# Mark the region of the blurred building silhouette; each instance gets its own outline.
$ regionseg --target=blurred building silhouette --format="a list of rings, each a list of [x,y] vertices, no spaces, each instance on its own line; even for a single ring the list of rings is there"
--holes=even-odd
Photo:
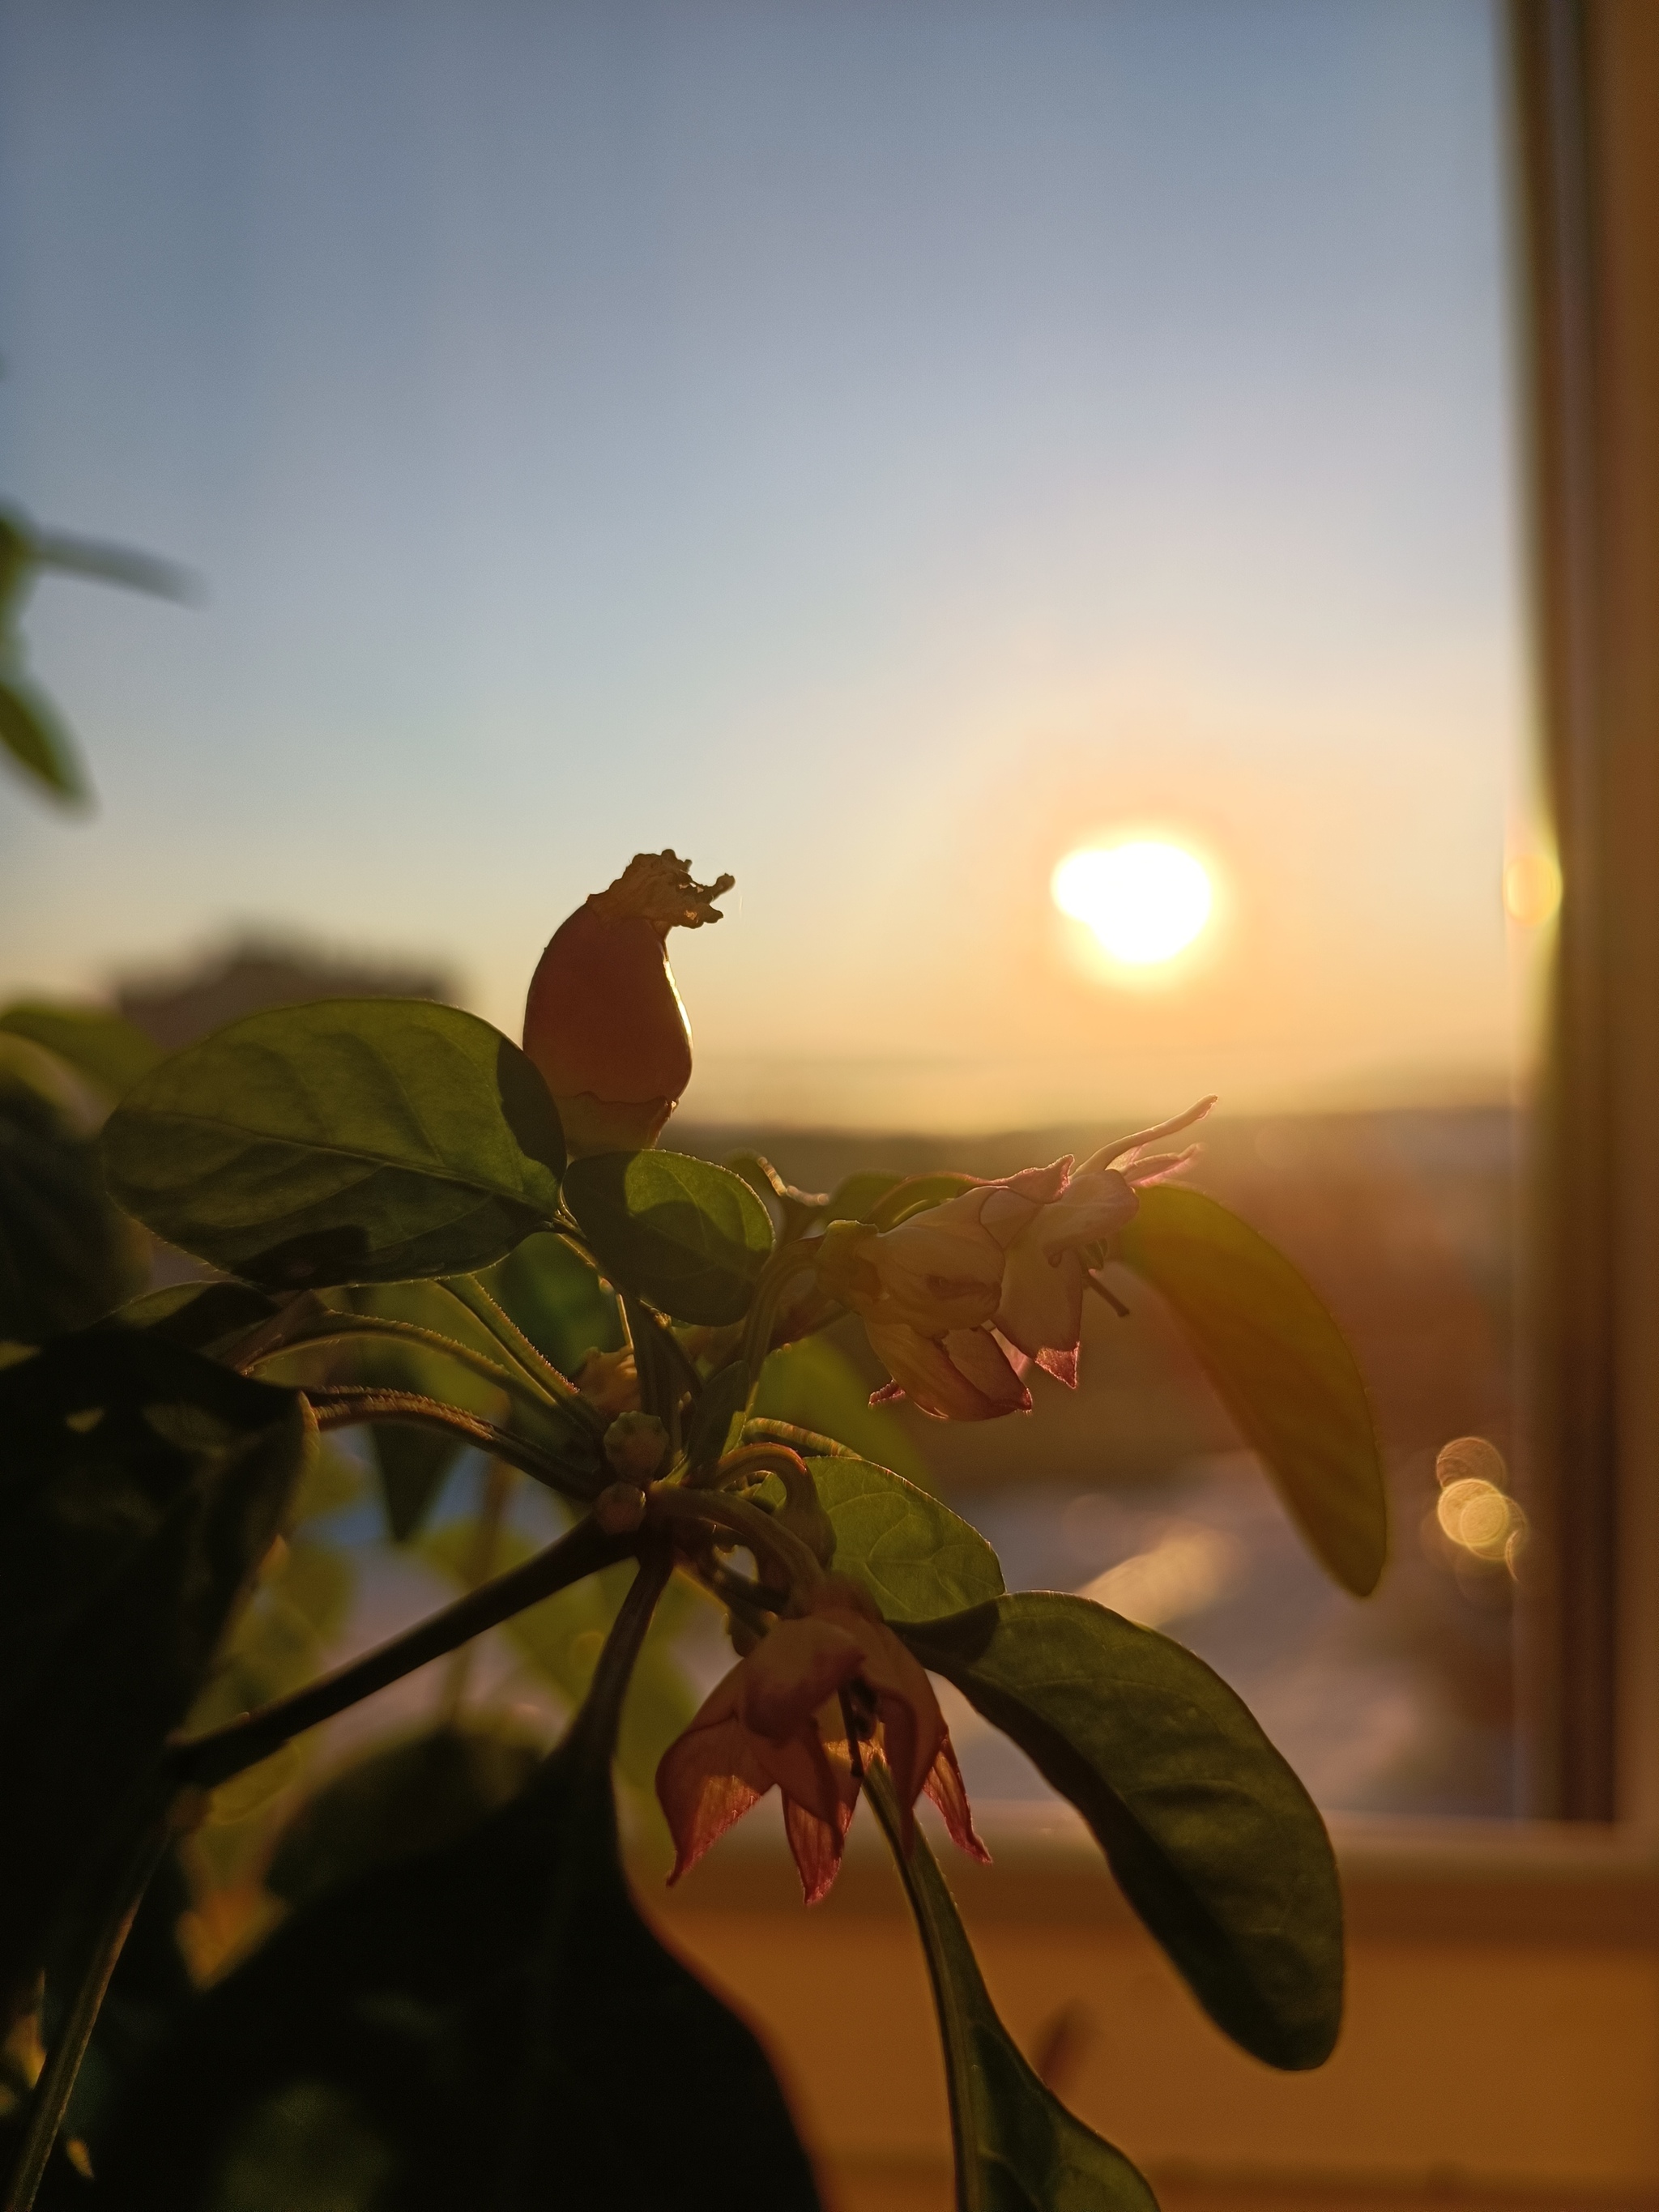
[[[455,980],[440,969],[347,958],[278,939],[249,937],[174,970],[134,975],[118,983],[113,998],[121,1014],[169,1051],[191,1043],[242,1016],[271,1008],[320,1000],[364,997],[411,997],[454,1003]]]

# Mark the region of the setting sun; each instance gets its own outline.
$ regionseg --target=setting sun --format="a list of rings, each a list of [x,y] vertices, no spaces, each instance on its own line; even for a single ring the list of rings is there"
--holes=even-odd
[[[1182,848],[1162,841],[1134,840],[1108,848],[1090,848],[1069,854],[1056,866],[1050,885],[1055,904],[1064,914],[1087,925],[1109,956],[1127,965],[1146,966],[1166,961],[1191,944],[1205,927],[1212,908],[1212,891],[1209,876],[1197,857]]]

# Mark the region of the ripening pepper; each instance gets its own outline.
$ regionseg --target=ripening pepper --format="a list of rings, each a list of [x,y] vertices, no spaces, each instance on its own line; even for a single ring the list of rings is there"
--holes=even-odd
[[[571,1153],[643,1149],[653,1144],[690,1079],[692,1063],[690,1030],[665,952],[666,933],[674,927],[696,928],[723,918],[711,903],[733,885],[729,874],[706,886],[693,882],[689,865],[667,851],[635,855],[617,881],[591,896],[561,925],[544,951],[529,988],[523,1046],[553,1093]]]

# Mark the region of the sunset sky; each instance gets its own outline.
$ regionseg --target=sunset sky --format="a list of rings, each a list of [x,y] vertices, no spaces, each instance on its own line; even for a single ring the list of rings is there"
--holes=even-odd
[[[668,846],[738,880],[724,926],[675,945],[699,1052],[699,1114],[970,1128],[1178,1107],[1212,1089],[1236,1107],[1500,1095],[1508,1077],[1516,986],[1498,890],[1506,839],[1525,836],[1525,726],[1494,26],[1484,0],[662,1],[0,0],[0,489],[46,522],[146,545],[199,572],[207,601],[190,611],[65,581],[41,586],[27,624],[34,668],[79,731],[100,796],[95,817],[71,819],[0,780],[0,988],[85,993],[250,931],[446,965],[476,1009],[513,1030],[539,947],[560,916],[641,848]],[[1137,834],[1172,838],[1211,867],[1215,915],[1164,982],[1132,988],[1081,962],[1048,885],[1067,850]]]

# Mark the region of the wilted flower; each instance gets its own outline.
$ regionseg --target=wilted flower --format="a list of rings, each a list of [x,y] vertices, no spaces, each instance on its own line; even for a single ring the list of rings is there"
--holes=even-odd
[[[667,959],[665,939],[672,927],[696,928],[722,919],[711,902],[732,887],[733,878],[724,874],[708,886],[693,882],[688,864],[668,851],[635,855],[620,878],[605,890],[593,895],[562,924],[544,951],[529,989],[523,1046],[553,1092],[570,1149],[576,1152],[640,1149],[653,1145],[688,1084],[692,1067],[689,1027]]]
[[[861,1760],[878,1753],[889,1768],[900,1803],[904,1845],[910,1847],[915,1800],[924,1792],[939,1806],[954,1842],[975,1858],[988,1856],[976,1835],[948,1731],[926,1673],[854,1584],[832,1575],[809,1594],[804,1617],[781,1620],[720,1682],[659,1765],[656,1788],[678,1850],[671,1881],[676,1880],[775,1784],[783,1795],[786,1831],[809,1904],[820,1900],[834,1881],[860,1788],[853,1741]]]
[[[1179,1117],[1103,1146],[1074,1171],[1070,1158],[999,1181],[981,1182],[882,1233],[854,1223],[834,1224],[823,1241],[817,1273],[828,1288],[862,1316],[872,1346],[894,1378],[872,1402],[908,1395],[923,1411],[944,1419],[983,1419],[1030,1407],[1024,1372],[1032,1363],[1074,1389],[1085,1292],[1090,1279],[1091,1252],[1133,1218],[1138,1188],[1177,1171],[1194,1153],[1147,1155],[1145,1147],[1200,1120],[1215,1102],[1208,1097]]]

